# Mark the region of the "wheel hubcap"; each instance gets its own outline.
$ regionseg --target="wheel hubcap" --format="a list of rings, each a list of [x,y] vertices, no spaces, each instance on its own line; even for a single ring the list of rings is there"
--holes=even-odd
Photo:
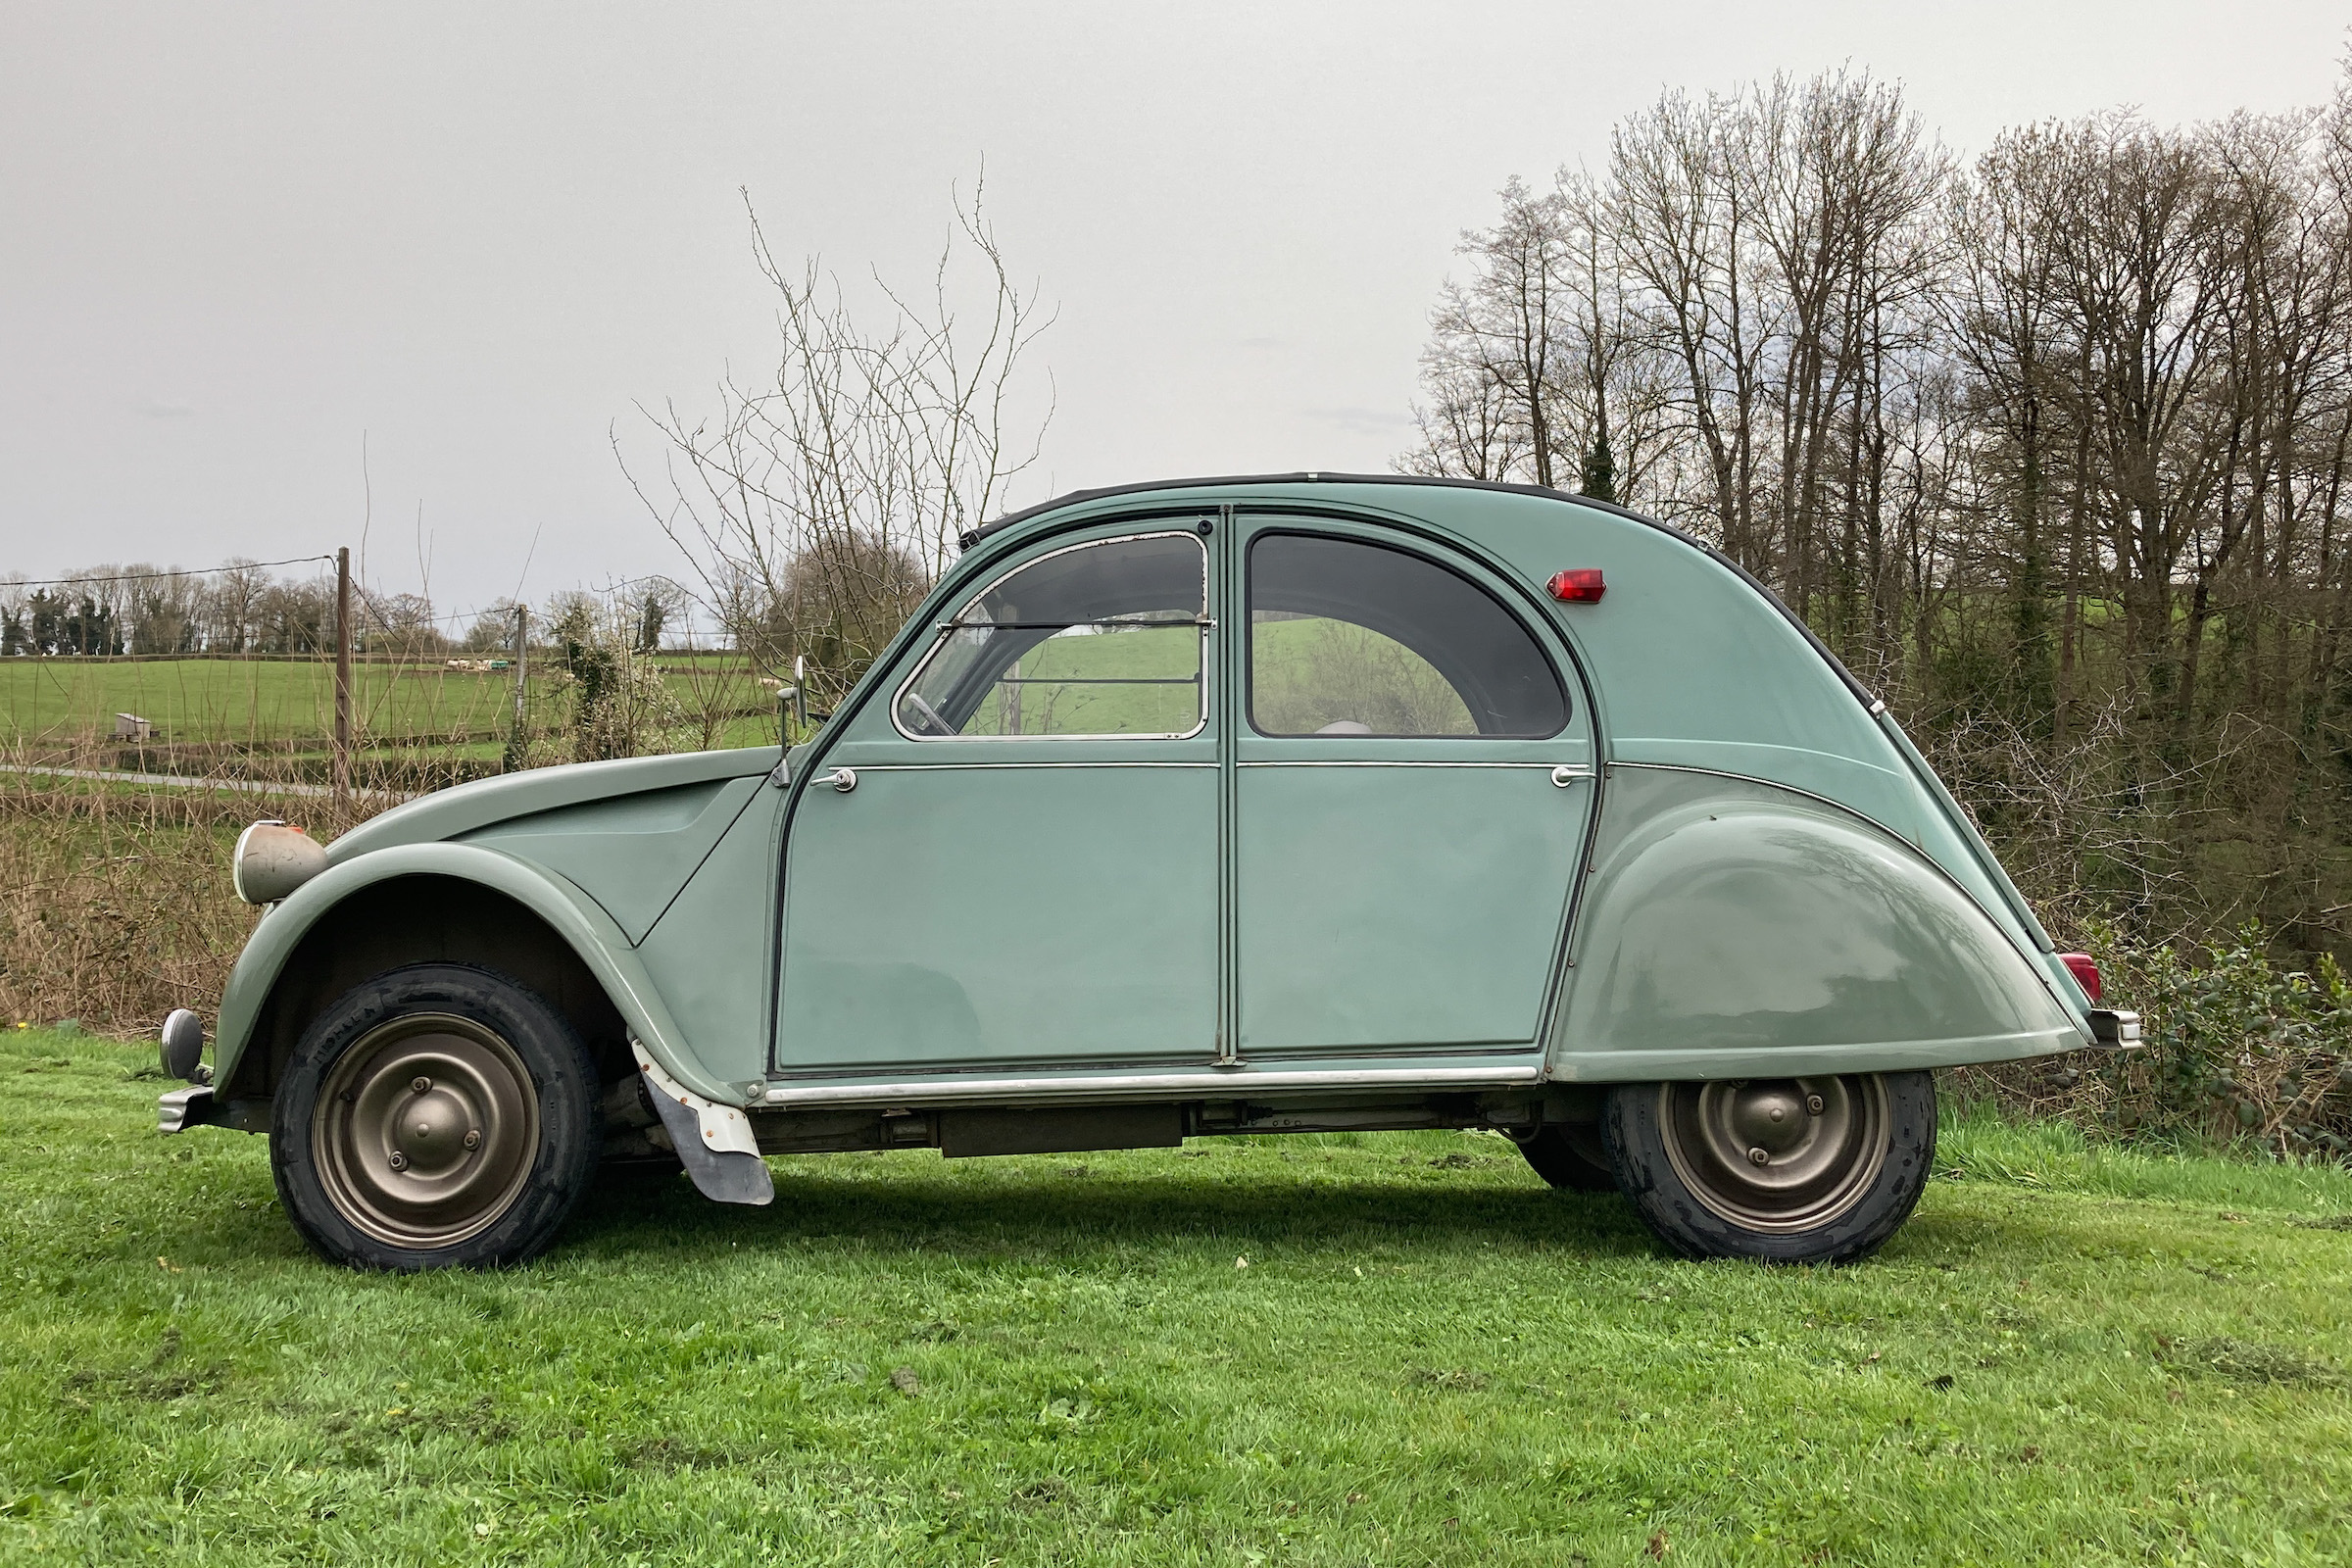
[[[476,1021],[452,1015],[413,1014],[377,1027],[345,1051],[324,1084],[313,1130],[313,1157],[327,1195],[347,1221],[377,1240],[412,1250],[453,1245],[484,1231],[508,1209],[524,1186],[538,1141],[538,1104],[528,1071],[507,1041]]]
[[[1718,1216],[1748,1229],[1773,1232],[1809,1231],[1835,1219],[1858,1202],[1880,1173],[1888,1141],[1888,1113],[1883,1082],[1876,1074],[1845,1077],[1661,1084],[1659,1121],[1670,1162],[1698,1201]]]

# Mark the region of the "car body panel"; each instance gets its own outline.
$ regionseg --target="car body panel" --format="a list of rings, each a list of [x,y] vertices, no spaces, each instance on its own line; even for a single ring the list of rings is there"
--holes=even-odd
[[[765,785],[764,775],[712,780],[641,791],[532,813],[469,831],[455,840],[495,848],[557,873],[590,893],[635,946],[644,937],[748,804]]]
[[[326,847],[330,863],[397,845],[446,841],[519,818],[636,794],[765,774],[775,767],[782,754],[774,746],[597,761],[529,769],[469,782],[422,796],[382,812],[336,838]]]
[[[763,783],[655,924],[636,950],[648,975],[711,1079],[732,1084],[757,1082],[766,1077],[776,912],[775,892],[784,793]]]
[[[2075,1021],[2045,978],[1962,889],[1916,850],[1852,813],[1785,789],[1710,773],[1638,766],[1612,767],[1568,1005],[1552,1042],[1551,1074],[1566,1081],[1635,1081],[1662,1077],[1731,1077],[1829,1070],[1839,1060],[1866,1055],[1888,1070],[2025,1056],[2082,1044]]]
[[[1213,763],[1161,756],[1188,743],[1143,742],[1116,761],[1031,761],[1020,739],[962,744],[902,742],[889,755],[909,760],[859,766],[852,793],[814,787],[795,813],[788,863],[776,1066],[780,1072],[1070,1060],[1209,1060],[1215,1050],[1218,993],[1217,773]]]
[[[1537,1050],[1592,808],[1591,714],[1567,644],[1523,586],[1437,537],[1402,538],[1374,522],[1314,510],[1272,507],[1238,517],[1226,531],[1229,603],[1245,602],[1257,542],[1308,535],[1331,541],[1401,548],[1479,589],[1500,616],[1522,625],[1557,682],[1562,728],[1549,736],[1260,734],[1256,703],[1257,601],[1221,629],[1238,684],[1226,724],[1233,741],[1234,1010],[1240,1054],[1250,1059]]]
[[[1392,1054],[1408,1049],[1535,1048],[1561,936],[1567,899],[1584,847],[1592,779],[1555,787],[1547,762],[1243,763],[1237,787],[1238,914],[1241,1050],[1245,1056]]]

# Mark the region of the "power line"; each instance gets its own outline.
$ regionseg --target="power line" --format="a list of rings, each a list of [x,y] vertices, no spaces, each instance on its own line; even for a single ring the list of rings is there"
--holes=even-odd
[[[80,586],[105,583],[131,582],[223,573],[312,563],[332,563],[335,558],[331,554],[264,563],[241,563],[210,568],[192,568],[126,574],[65,577],[54,579],[0,581],[0,588],[40,588],[52,586]]]

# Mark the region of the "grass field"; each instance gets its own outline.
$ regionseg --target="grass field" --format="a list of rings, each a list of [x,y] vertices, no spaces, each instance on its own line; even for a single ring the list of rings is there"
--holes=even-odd
[[[291,740],[323,736],[332,727],[333,666],[326,661],[15,659],[0,662],[0,723],[24,738],[72,735],[97,725],[102,736],[114,713],[127,710],[152,720],[165,742]],[[384,734],[446,734],[496,728],[511,710],[513,682],[506,672],[470,673],[420,665],[361,664],[354,664],[354,715],[365,728]]]
[[[333,669],[325,659],[0,659],[0,745],[37,748],[110,736],[115,713],[129,712],[150,719],[158,748],[260,746],[315,760],[333,725]],[[1001,686],[966,725],[966,733],[1002,733],[1009,723],[1030,734],[1188,730],[1198,721],[1198,633],[1186,628],[1054,638],[1030,653],[1011,672],[1026,679],[1019,710],[1007,707]],[[1444,733],[1471,730],[1468,712],[1433,669],[1395,643],[1334,621],[1297,619],[1255,626],[1259,718],[1285,731],[1310,731],[1338,716],[1392,730]],[[426,742],[456,760],[495,759],[513,712],[512,672],[454,670],[432,662],[401,664],[360,662],[353,666],[354,723],[364,743]],[[773,745],[777,733],[765,691],[737,656],[662,656],[664,679],[688,714],[715,713],[710,739],[720,746]],[[543,702],[553,660],[540,656],[530,700]],[[1180,680],[1182,685],[1136,685],[1138,679]]]
[[[328,660],[120,660],[56,658],[0,660],[0,743],[56,743],[93,734],[106,739],[117,712],[136,713],[155,724],[158,745],[323,743],[333,724],[333,668]],[[502,737],[512,715],[513,680],[511,671],[460,671],[431,662],[402,664],[360,662],[353,665],[354,723],[361,735],[387,740]],[[691,713],[710,705],[759,710],[757,716],[728,724],[728,744],[774,744],[775,726],[765,708],[770,700],[739,660],[681,657],[662,661],[669,686]],[[532,698],[539,701],[552,662],[540,658]]]
[[[2352,1174],[2091,1151],[2064,1131],[1956,1125],[1919,1214],[1876,1262],[1830,1272],[1668,1261],[1616,1201],[1549,1193],[1498,1139],[1432,1134],[1199,1143],[1184,1151],[944,1163],[929,1152],[776,1160],[779,1202],[757,1212],[708,1206],[680,1181],[601,1193],[552,1256],[503,1276],[358,1277],[313,1261],[276,1211],[261,1141],[215,1131],[157,1138],[145,1047],[30,1030],[0,1038],[0,1077],[13,1088],[0,1149],[0,1558],[10,1562],[1141,1563],[2345,1562],[2352,1559]]]

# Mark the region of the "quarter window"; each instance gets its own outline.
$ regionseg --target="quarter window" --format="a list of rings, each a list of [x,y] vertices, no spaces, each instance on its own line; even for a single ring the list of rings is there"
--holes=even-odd
[[[1275,533],[1258,536],[1249,553],[1250,700],[1252,727],[1266,736],[1547,737],[1566,727],[1569,703],[1554,667],[1526,626],[1489,592],[1448,568],[1401,550],[1330,536]]]
[[[1175,737],[1197,732],[1203,723],[1206,551],[1197,535],[1171,532],[1134,536],[1058,550],[1005,575],[964,605],[895,703],[898,725],[914,738],[1103,736]]]

